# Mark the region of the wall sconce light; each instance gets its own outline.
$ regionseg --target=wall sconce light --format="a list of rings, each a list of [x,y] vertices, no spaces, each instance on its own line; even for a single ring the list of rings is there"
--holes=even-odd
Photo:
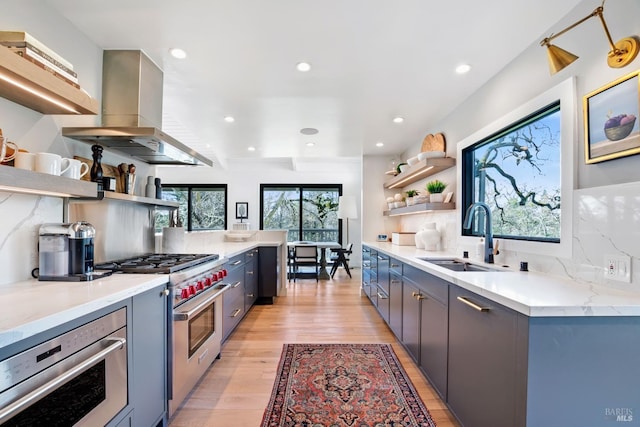
[[[550,70],[550,74],[555,74],[576,60],[578,56],[549,43],[554,39],[593,17],[597,16],[599,17],[612,50],[608,52],[607,62],[610,67],[615,68],[621,68],[627,65],[634,60],[638,53],[639,49],[639,45],[638,40],[633,37],[624,38],[614,44],[604,19],[603,14],[604,0],[602,6],[598,7],[589,15],[566,28],[556,34],[551,35],[540,42],[540,46],[546,46]]]

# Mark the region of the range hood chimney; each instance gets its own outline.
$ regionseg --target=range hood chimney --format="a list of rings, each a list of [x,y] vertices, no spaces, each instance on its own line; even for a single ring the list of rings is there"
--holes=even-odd
[[[93,144],[98,144],[108,148],[122,152],[150,164],[165,165],[204,165],[212,166],[213,162],[160,130],[162,119],[163,73],[141,50],[104,50],[103,55],[102,118],[102,127],[62,127],[62,136]]]

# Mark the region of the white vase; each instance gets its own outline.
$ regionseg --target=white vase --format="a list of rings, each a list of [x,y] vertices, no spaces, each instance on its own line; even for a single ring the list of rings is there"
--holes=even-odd
[[[423,238],[424,230],[421,230],[417,232],[414,237],[415,239],[415,245],[417,249],[424,249],[424,245]]]
[[[424,227],[421,236],[425,251],[426,250],[433,251],[437,250],[440,242],[440,233],[436,227],[436,223],[428,223],[424,225]]]

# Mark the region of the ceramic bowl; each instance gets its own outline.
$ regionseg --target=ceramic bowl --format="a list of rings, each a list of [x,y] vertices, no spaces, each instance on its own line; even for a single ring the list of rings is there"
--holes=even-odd
[[[415,156],[408,159],[407,162],[409,166],[413,166],[418,163],[419,163],[420,160],[419,160],[418,156]]]

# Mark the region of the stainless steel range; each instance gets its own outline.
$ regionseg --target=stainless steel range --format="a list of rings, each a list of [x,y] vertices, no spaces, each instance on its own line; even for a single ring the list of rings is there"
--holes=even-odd
[[[222,337],[222,293],[231,286],[224,281],[228,271],[222,267],[227,260],[215,254],[150,254],[141,256],[108,262],[94,266],[96,270],[110,270],[114,272],[145,274],[169,274],[169,301],[173,302],[168,306],[168,332],[168,364],[169,417],[173,415],[184,399],[214,360],[219,357]]]

